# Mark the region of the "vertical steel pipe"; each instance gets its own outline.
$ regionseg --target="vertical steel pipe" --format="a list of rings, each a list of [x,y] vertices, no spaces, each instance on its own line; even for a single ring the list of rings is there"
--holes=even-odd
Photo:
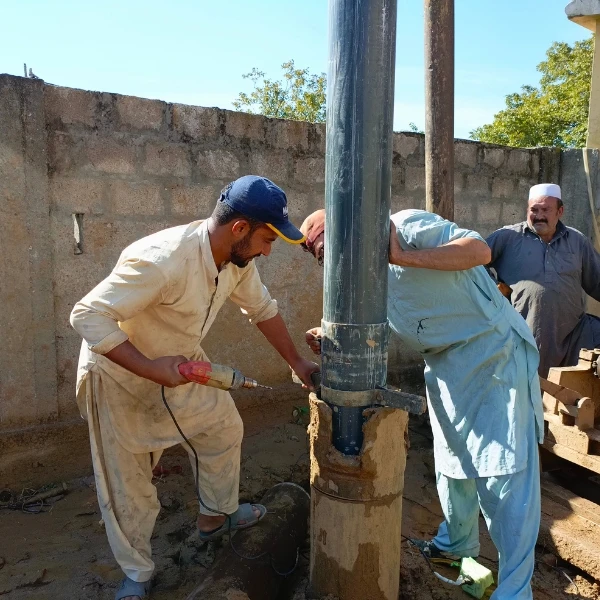
[[[326,231],[322,363],[322,396],[333,408],[333,444],[344,454],[358,454],[362,443],[363,408],[360,404],[360,395],[349,394],[347,402],[338,392],[362,392],[385,384],[387,367],[387,285],[392,146],[396,18],[396,0],[329,0],[329,56],[325,201],[327,225]]]

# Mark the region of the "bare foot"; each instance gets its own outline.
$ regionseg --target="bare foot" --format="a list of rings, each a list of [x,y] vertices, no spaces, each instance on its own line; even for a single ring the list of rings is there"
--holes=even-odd
[[[204,533],[210,532],[221,527],[225,523],[226,517],[222,515],[214,515],[216,516],[200,514],[197,520],[197,526],[200,531]],[[260,518],[261,511],[253,505],[252,509],[256,518]],[[242,525],[246,524],[246,519],[240,519],[237,523],[237,525]]]

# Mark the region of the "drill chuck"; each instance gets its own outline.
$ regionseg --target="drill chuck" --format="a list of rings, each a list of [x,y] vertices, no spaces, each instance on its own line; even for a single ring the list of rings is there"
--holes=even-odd
[[[241,374],[241,372],[235,369],[232,369],[234,372],[232,384],[231,389],[235,389],[244,388],[251,389],[255,388],[259,385],[257,381]]]

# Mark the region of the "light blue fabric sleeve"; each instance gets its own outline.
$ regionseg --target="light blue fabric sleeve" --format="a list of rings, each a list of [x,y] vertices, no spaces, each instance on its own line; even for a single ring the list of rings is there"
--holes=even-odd
[[[461,238],[470,237],[485,242],[481,235],[474,231],[458,227],[455,223],[449,221],[435,214],[420,210],[411,209],[398,212],[391,216],[397,232],[401,246],[404,250],[413,249],[419,250],[435,248]]]

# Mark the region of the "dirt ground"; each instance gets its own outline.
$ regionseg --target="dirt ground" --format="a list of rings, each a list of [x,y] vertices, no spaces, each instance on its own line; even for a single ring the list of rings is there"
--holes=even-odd
[[[45,513],[31,514],[10,510],[0,510],[0,597],[12,600],[110,600],[122,575],[110,552],[100,519],[92,476],[68,482],[69,492]],[[152,600],[183,599],[201,582],[225,542],[200,544],[195,535],[194,525],[197,506],[189,462],[182,449],[174,449],[164,455],[160,464],[164,473],[155,479],[162,507],[153,538],[154,555],[157,569]],[[291,480],[308,489],[308,450],[305,424],[293,424],[291,404],[282,404],[265,418],[264,411],[245,411],[246,436],[243,447],[240,501],[257,500],[275,483]],[[403,535],[410,537],[432,537],[441,519],[441,510],[437,499],[430,434],[427,424],[413,422],[410,426],[411,445],[406,472],[403,517]],[[538,560],[533,582],[535,600],[556,600],[568,597],[600,599],[600,585],[568,565],[559,562],[542,548],[538,548]],[[454,588],[438,580],[420,554],[405,541],[401,570],[401,597],[415,600],[469,598],[460,588]],[[285,584],[280,600],[305,600],[308,563],[304,552],[296,571]],[[497,573],[497,555],[481,520],[482,553],[478,561]],[[448,577],[456,578],[459,572],[448,568],[442,571]]]

